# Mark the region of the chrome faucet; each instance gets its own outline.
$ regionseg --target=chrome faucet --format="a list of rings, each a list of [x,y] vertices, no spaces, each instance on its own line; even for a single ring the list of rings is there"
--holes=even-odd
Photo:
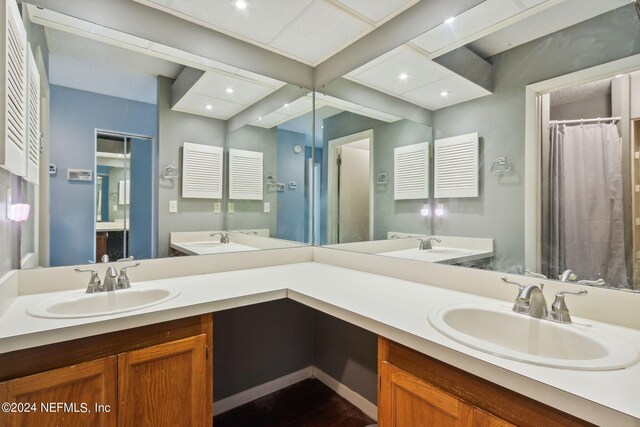
[[[551,306],[551,312],[549,316],[551,319],[563,323],[572,323],[568,308],[564,300],[564,294],[585,295],[589,292],[583,289],[578,291],[560,291],[555,294],[555,299]]]
[[[221,244],[226,244],[230,243],[228,233],[222,232],[215,232],[210,234],[210,237],[214,237],[215,235],[219,235],[221,236],[220,241]]]
[[[79,272],[91,272],[91,277],[89,283],[86,290],[86,293],[92,293],[99,292],[103,291],[101,281],[98,274],[96,270],[90,269],[85,269],[75,268],[74,271]]]
[[[106,272],[104,281],[102,284],[96,270],[75,268],[74,271],[79,272],[91,272],[91,277],[86,290],[86,293],[106,292],[116,291],[114,290],[130,288],[130,281],[126,273],[126,269],[139,266],[141,263],[136,263],[122,268],[119,275],[113,266],[109,266]]]
[[[133,264],[128,266],[122,267],[118,276],[117,283],[117,289],[127,289],[131,287],[130,282],[130,281],[127,275],[126,270],[130,268],[134,268],[140,265],[139,261],[138,263]]]
[[[583,289],[578,291],[561,291],[556,293],[556,297],[551,307],[551,312],[548,312],[546,301],[542,291],[544,286],[543,284],[537,285],[525,285],[509,280],[505,277],[501,277],[504,282],[518,286],[519,292],[515,300],[512,310],[517,313],[528,315],[535,318],[555,321],[563,323],[572,323],[568,308],[564,301],[564,294],[586,295],[587,291]]]
[[[573,271],[569,269],[567,269],[559,276],[559,280],[563,282],[575,282],[577,278],[577,277]]]
[[[105,277],[103,284],[103,290],[108,292],[117,290],[117,280],[118,274],[116,270],[113,266],[109,266],[106,272]]]
[[[436,242],[441,243],[440,239],[435,237],[431,237],[431,238],[424,239],[422,238],[418,238],[418,240],[420,240],[419,250],[431,250],[432,248],[432,244],[431,242],[435,240]]]

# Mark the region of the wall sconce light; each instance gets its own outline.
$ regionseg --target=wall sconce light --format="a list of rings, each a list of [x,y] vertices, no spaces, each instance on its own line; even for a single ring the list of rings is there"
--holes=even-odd
[[[434,212],[435,216],[440,217],[444,216],[445,210],[444,205],[443,203],[439,203],[437,204]]]
[[[30,204],[13,204],[9,206],[8,213],[8,219],[17,222],[22,222],[27,220],[29,216],[30,210]]]

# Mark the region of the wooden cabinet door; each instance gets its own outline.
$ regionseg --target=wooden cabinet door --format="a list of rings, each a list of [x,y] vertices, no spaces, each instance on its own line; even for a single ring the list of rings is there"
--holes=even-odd
[[[47,427],[51,426],[80,427],[94,426],[103,427],[116,427],[116,357],[112,356],[92,361],[28,376],[0,383],[0,402],[16,403],[15,409],[21,411],[12,413],[0,412],[0,425],[13,427],[22,426]],[[27,407],[21,406],[28,403]]]
[[[387,362],[382,362],[380,366],[379,379],[380,383],[378,397],[379,409],[378,420],[380,427],[425,427],[472,426],[474,408],[453,396],[438,389],[417,377]]]
[[[207,407],[206,360],[206,334],[196,336],[166,343],[118,355],[118,427],[204,426],[212,424],[212,419],[206,419],[209,412]]]

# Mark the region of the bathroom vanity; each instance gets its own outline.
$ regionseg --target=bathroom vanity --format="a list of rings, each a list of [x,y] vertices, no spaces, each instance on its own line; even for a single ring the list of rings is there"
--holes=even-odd
[[[70,268],[51,269],[48,276],[37,270],[17,272],[0,287],[4,309],[0,325],[12,324],[12,328],[0,327],[0,363],[11,368],[3,372],[0,397],[22,396],[23,400],[115,402],[116,418],[152,416],[157,413],[146,393],[162,393],[162,378],[181,378],[169,392],[180,390],[179,416],[188,417],[190,425],[211,425],[212,378],[212,325],[218,311],[286,298],[365,329],[379,336],[378,419],[380,425],[407,425],[404,419],[441,419],[445,425],[639,425],[640,416],[631,391],[637,387],[640,371],[637,361],[640,332],[578,317],[586,308],[573,302],[576,324],[627,343],[637,353],[623,369],[599,370],[596,360],[589,368],[561,369],[522,362],[475,349],[442,334],[427,321],[428,315],[450,305],[492,306],[509,313],[515,291],[492,272],[474,272],[475,283],[451,266],[377,257],[375,268],[370,261],[375,256],[315,248],[291,248],[263,252],[259,260],[250,253],[218,254],[237,271],[228,271],[219,264],[207,263],[207,256],[145,261],[139,269],[131,270],[132,290],[178,288],[179,294],[158,304],[100,316],[44,318],[27,314],[30,308],[78,295],[87,277],[72,272]],[[55,277],[56,292],[42,286],[43,277]],[[52,379],[69,378],[61,390]],[[107,414],[100,414],[105,426],[114,420]],[[87,398],[69,398],[73,393],[88,393]],[[409,280],[407,274],[430,278]],[[552,292],[562,285],[549,283]],[[173,416],[169,406],[163,417]],[[127,289],[115,291],[126,297]]]

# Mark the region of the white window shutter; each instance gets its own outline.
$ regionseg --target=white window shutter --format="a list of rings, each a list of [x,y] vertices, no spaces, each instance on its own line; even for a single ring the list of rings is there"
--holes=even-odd
[[[182,198],[191,198],[222,199],[223,154],[223,148],[221,147],[184,142],[183,150],[182,183]]]
[[[28,53],[28,92],[27,103],[28,107],[27,124],[27,150],[26,154],[27,162],[27,181],[34,183],[39,183],[39,177],[40,141],[41,132],[40,127],[40,78],[35,59],[29,46]]]
[[[27,46],[26,33],[15,1],[4,1],[4,31],[1,50],[3,54],[4,64],[0,68],[2,87],[0,94],[4,99],[4,107],[0,117],[3,116],[4,122],[2,126],[4,133],[0,143],[0,165],[16,175],[24,176],[26,168],[26,146],[27,142],[26,133],[27,67]]]
[[[479,193],[478,152],[479,153],[478,132],[449,138],[435,140],[434,169],[434,198],[454,198],[477,197]]]
[[[429,173],[428,150],[428,143],[424,142],[394,149],[394,200],[421,199],[425,199],[429,197]]]
[[[234,149],[229,149],[229,198],[236,200],[263,200],[263,152],[258,152]]]

